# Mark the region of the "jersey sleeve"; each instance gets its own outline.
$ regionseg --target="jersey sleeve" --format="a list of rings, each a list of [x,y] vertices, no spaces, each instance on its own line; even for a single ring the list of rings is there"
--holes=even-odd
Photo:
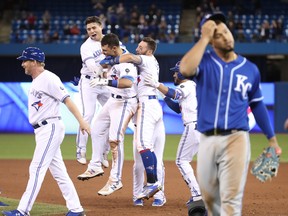
[[[59,101],[63,102],[65,99],[65,98],[69,97],[69,95],[66,89],[58,76],[54,75],[55,76],[50,76],[52,77],[48,80],[50,81],[49,86],[49,92],[50,96],[54,98]]]
[[[119,72],[119,76],[120,80],[122,78],[127,78],[133,81],[134,82],[136,80],[137,76],[137,72],[136,68],[133,64],[129,63],[122,63],[118,65],[117,64],[117,68]]]

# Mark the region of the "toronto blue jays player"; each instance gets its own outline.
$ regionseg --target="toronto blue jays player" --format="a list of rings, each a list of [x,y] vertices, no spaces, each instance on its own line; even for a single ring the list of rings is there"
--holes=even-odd
[[[82,62],[81,75],[79,83],[79,92],[81,100],[83,117],[87,122],[91,123],[95,115],[107,101],[110,96],[110,92],[107,86],[98,86],[94,88],[89,85],[90,81],[96,77],[101,76],[103,68],[99,64],[100,60],[106,57],[102,52],[101,45],[101,40],[103,36],[102,31],[102,24],[100,18],[96,16],[91,16],[86,18],[85,23],[86,30],[89,37],[87,39],[80,47],[80,51]],[[86,149],[88,138],[88,134],[82,134],[79,130],[78,132],[76,142],[77,147],[76,152],[77,161],[82,164],[86,164]],[[108,167],[107,155],[109,152],[108,131],[105,138],[103,135],[103,140],[98,140],[98,142],[105,142],[107,143],[103,151],[103,166]]]
[[[142,190],[142,192],[135,197],[137,189],[133,188],[134,198],[134,205],[143,205],[143,199],[148,199],[155,194],[154,200],[152,204],[154,206],[162,206],[166,203],[166,199],[162,190],[163,190],[164,178],[163,152],[165,143],[161,142],[154,144],[153,138],[155,133],[158,133],[158,129],[163,130],[164,127],[160,126],[163,122],[163,111],[157,97],[157,91],[156,87],[149,86],[145,85],[144,80],[147,75],[151,75],[157,82],[159,78],[159,65],[157,60],[154,55],[158,44],[150,37],[144,37],[138,45],[137,50],[136,48],[137,55],[129,54],[124,55],[114,58],[108,58],[102,62],[104,62],[109,65],[118,64],[124,62],[131,62],[137,65],[139,73],[137,88],[137,96],[139,101],[136,120],[136,136],[137,149],[140,154],[146,173],[146,177],[147,183]],[[140,167],[137,164],[139,157],[135,157],[135,161],[134,168]],[[159,151],[155,151],[156,144]],[[139,172],[134,170],[134,173]],[[141,183],[136,180],[140,184],[134,183],[140,185]]]
[[[200,189],[209,215],[241,215],[243,194],[247,176],[248,167],[250,159],[250,144],[247,111],[249,104],[255,117],[257,123],[267,137],[270,146],[275,148],[277,154],[281,155],[281,149],[278,144],[276,137],[272,128],[266,108],[263,102],[263,98],[260,87],[260,74],[257,66],[244,57],[234,52],[234,39],[232,34],[226,25],[226,17],[220,13],[206,15],[201,22],[201,37],[197,43],[185,54],[180,63],[180,71],[183,76],[195,76],[197,84],[196,88],[198,104],[198,117],[197,128],[201,133],[197,164],[197,173]],[[206,51],[207,45],[211,45],[213,49],[210,51]]]
[[[65,128],[60,113],[60,106],[61,102],[65,104],[69,110],[79,122],[81,131],[90,133],[90,125],[84,121],[76,106],[70,98],[59,77],[44,68],[45,55],[38,47],[27,47],[17,59],[22,60],[22,65],[26,74],[31,76],[33,80],[28,95],[28,103],[29,121],[34,129],[36,144],[34,154],[29,169],[29,180],[25,191],[16,210],[3,212],[3,215],[10,216],[28,216],[36,199],[47,171],[49,169],[53,177],[56,181],[66,201],[66,205],[69,210],[66,216],[84,216],[85,214],[82,207],[77,193],[73,183],[68,174],[61,154],[60,146],[64,138],[65,132]]]
[[[144,82],[145,80],[146,85],[154,86],[158,86],[157,89],[163,94],[164,100],[171,109],[177,113],[181,113],[184,126],[184,130],[181,137],[178,147],[176,157],[176,164],[185,182],[190,189],[191,197],[187,203],[187,207],[192,202],[195,207],[199,207],[204,214],[205,211],[204,203],[202,199],[201,192],[192,167],[190,163],[195,155],[197,154],[200,138],[200,134],[197,130],[197,109],[196,86],[195,82],[182,76],[179,72],[179,68],[180,60],[174,67],[170,69],[175,74],[173,74],[175,89],[167,87],[163,84],[156,81],[150,76],[146,76]]]
[[[124,63],[122,64],[116,65],[109,67],[107,73],[105,72],[103,78],[99,78],[93,79],[90,83],[91,87],[98,86],[108,86],[110,90],[111,94],[108,100],[99,113],[92,127],[92,135],[91,133],[93,151],[92,158],[85,173],[78,176],[79,179],[86,175],[86,172],[93,174],[95,177],[97,173],[103,174],[103,171],[101,167],[101,162],[99,154],[103,148],[103,143],[97,141],[109,130],[109,140],[112,157],[112,165],[109,178],[106,185],[98,191],[99,195],[107,196],[120,189],[123,187],[122,181],[122,171],[124,159],[124,137],[129,121],[136,112],[137,108],[137,93],[136,89],[137,77],[137,69],[132,63]],[[101,41],[102,50],[105,55],[120,56],[127,51],[121,48],[118,37],[114,34],[111,33],[104,36]]]

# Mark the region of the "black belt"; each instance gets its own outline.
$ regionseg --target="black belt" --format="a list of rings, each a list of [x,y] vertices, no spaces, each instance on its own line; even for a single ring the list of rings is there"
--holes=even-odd
[[[150,95],[149,94],[148,99],[157,99],[157,96],[155,95]]]
[[[207,136],[214,136],[218,135],[222,136],[229,135],[240,131],[244,131],[241,129],[231,129],[227,130],[219,129],[212,129],[214,130],[210,130],[203,133],[204,134]]]
[[[43,120],[43,121],[34,125],[31,126],[35,129],[36,129],[44,125],[48,124],[48,120],[49,122],[48,118],[47,120]],[[56,117],[56,118],[60,120],[62,118],[60,117]],[[52,118],[49,119],[54,119],[54,117]]]
[[[87,75],[85,75],[85,78],[89,79],[94,78],[94,77]]]
[[[120,99],[125,99],[136,98],[136,95],[132,97],[128,98],[123,97],[120,95],[118,95],[111,93],[111,95],[113,98]]]

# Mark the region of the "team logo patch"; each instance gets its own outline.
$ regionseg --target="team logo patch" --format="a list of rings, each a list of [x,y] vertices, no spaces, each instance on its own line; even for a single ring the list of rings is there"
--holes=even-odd
[[[129,68],[126,68],[125,71],[127,73],[131,72],[130,71]]]
[[[36,101],[38,102],[35,102],[31,105],[38,111],[41,106],[43,106],[43,102],[42,104],[41,101]]]
[[[180,88],[184,88],[185,86],[184,85],[180,85]]]

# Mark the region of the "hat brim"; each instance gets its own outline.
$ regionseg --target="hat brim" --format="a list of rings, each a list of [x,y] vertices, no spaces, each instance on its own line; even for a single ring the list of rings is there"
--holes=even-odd
[[[219,13],[218,14],[214,14],[210,16],[207,20],[211,20],[215,21],[218,20],[224,23],[226,23],[226,18],[223,14]]]
[[[16,58],[19,60],[23,60],[21,61],[29,60],[31,60],[24,56],[20,56]]]

